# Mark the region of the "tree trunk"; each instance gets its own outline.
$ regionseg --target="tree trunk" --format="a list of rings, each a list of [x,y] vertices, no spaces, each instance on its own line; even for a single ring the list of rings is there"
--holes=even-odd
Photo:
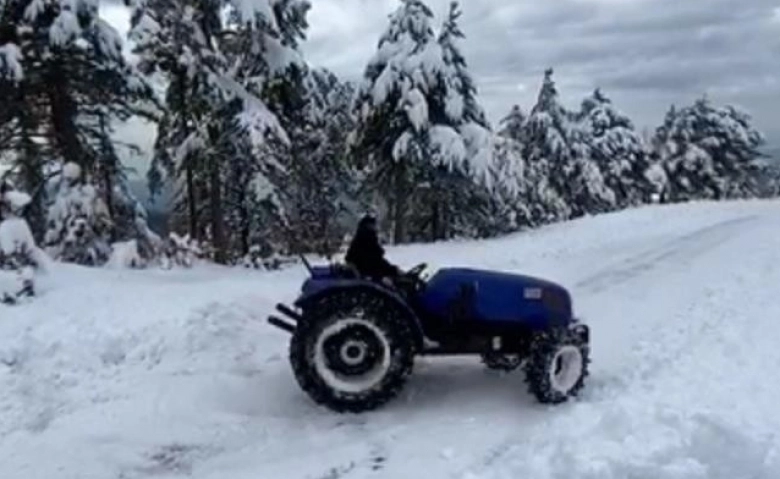
[[[188,221],[189,237],[199,242],[202,238],[198,226],[196,202],[194,173],[192,168],[189,164],[191,159],[189,157],[184,160],[187,164],[185,167],[186,193],[187,201]],[[187,101],[186,89],[188,88],[186,73],[183,69],[179,69],[176,73],[176,80],[178,87],[177,109],[182,122],[181,126],[183,138],[187,138],[190,134],[188,121],[190,113]]]
[[[404,182],[404,166],[401,162],[393,171],[394,178],[393,193],[392,198],[393,202],[394,244],[400,244],[406,241],[406,234],[405,213],[407,197]]]
[[[440,239],[441,227],[440,207],[439,202],[436,197],[431,203],[432,212],[431,215],[431,240],[434,241]]]
[[[250,213],[247,204],[247,191],[248,185],[240,185],[239,202],[239,214],[241,222],[240,239],[242,255],[248,255],[250,248],[250,226],[249,215]]]
[[[187,167],[185,172],[186,176],[187,199],[189,230],[190,237],[200,242],[201,236],[198,227],[195,191],[194,173],[191,167]]]
[[[74,162],[83,168],[84,175],[88,175],[92,166],[86,157],[78,137],[78,130],[75,123],[75,119],[78,112],[76,103],[70,94],[60,59],[52,64],[47,81],[47,91],[51,109],[51,116],[54,138],[59,151],[62,155],[65,162]]]
[[[114,223],[112,224],[116,225],[116,220],[114,208],[113,197],[112,191],[113,187],[112,174],[108,168],[104,168],[104,174],[106,206],[108,211],[109,216]],[[117,241],[117,230],[115,225],[111,230],[110,237],[112,242]]]
[[[215,262],[222,264],[227,264],[227,250],[225,242],[225,236],[224,221],[222,199],[222,188],[219,167],[216,161],[211,160],[209,171],[211,222],[211,228],[213,245],[215,252]]]
[[[116,165],[110,165],[106,164],[106,160],[109,158],[109,154],[104,150],[102,153],[103,159],[100,163],[102,169],[103,185],[105,196],[105,201],[109,216],[114,222],[116,221],[114,204],[113,199],[113,175],[116,173],[115,168]],[[99,126],[101,133],[106,137],[102,140],[107,142],[108,136],[107,130],[108,126],[104,114],[100,113],[99,116]],[[113,227],[110,236],[112,242],[117,241],[117,234],[116,227]]]
[[[42,162],[36,145],[32,137],[35,127],[35,120],[30,111],[25,107],[19,110],[21,154],[21,175],[23,189],[32,195],[32,200],[25,210],[24,215],[30,226],[34,238],[38,244],[42,244],[46,233],[45,181]],[[26,95],[23,85],[20,90],[20,105],[26,105]]]

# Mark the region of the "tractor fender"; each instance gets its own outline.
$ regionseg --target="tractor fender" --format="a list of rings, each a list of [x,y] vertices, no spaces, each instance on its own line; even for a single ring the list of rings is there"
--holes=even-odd
[[[415,336],[416,345],[420,351],[424,344],[424,332],[420,320],[415,312],[399,294],[388,288],[371,281],[354,280],[331,281],[328,286],[310,293],[301,295],[295,302],[294,305],[299,308],[304,309],[308,306],[318,301],[323,297],[337,293],[355,291],[369,291],[382,297],[390,301],[407,314]]]

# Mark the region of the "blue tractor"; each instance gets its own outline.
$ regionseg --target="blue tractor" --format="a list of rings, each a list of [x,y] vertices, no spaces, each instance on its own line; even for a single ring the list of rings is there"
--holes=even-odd
[[[416,356],[479,355],[488,368],[508,371],[524,366],[529,391],[542,403],[559,404],[576,395],[583,387],[589,364],[589,328],[573,316],[571,296],[564,287],[551,282],[523,275],[464,268],[444,268],[427,278],[422,275],[427,266],[422,264],[405,273],[391,285],[362,278],[351,268],[340,264],[312,267],[305,263],[310,272],[293,307],[279,304],[276,309],[289,319],[271,316],[268,322],[292,334],[288,357],[298,384],[315,402],[338,412],[362,412],[377,408],[397,396],[412,371]]]

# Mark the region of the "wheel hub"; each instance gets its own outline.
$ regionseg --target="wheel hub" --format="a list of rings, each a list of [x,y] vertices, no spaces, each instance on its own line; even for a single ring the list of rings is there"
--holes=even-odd
[[[550,369],[550,383],[555,390],[561,393],[567,394],[578,382],[584,365],[582,354],[576,346],[568,345],[562,347],[557,351],[552,360],[552,366]]]
[[[341,349],[341,358],[344,363],[353,366],[360,363],[365,357],[366,355],[367,346],[365,342],[348,341],[344,343]]]
[[[383,351],[382,343],[373,330],[361,324],[351,324],[324,339],[323,346],[326,366],[335,373],[346,376],[355,376],[367,373],[377,366],[382,359]]]

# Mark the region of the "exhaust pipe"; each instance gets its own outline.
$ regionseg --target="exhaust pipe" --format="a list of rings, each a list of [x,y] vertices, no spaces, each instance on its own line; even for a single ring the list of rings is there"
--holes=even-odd
[[[284,321],[283,320],[273,316],[268,317],[268,323],[278,328],[291,334],[295,332],[296,328],[295,326]]]
[[[301,315],[297,313],[287,306],[281,303],[276,305],[276,310],[296,322],[300,322],[302,319]]]

